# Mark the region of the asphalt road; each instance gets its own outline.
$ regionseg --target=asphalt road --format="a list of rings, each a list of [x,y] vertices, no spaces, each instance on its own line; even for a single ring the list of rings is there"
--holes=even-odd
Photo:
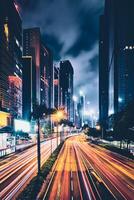
[[[15,199],[15,198],[24,188],[37,173],[37,147],[35,144],[35,146],[14,155],[4,160],[3,161],[0,166],[0,199],[5,200]],[[51,153],[51,140],[49,140],[42,143],[41,144],[41,165],[43,165],[50,155]],[[54,151],[56,147],[57,143],[56,137],[55,139],[52,139],[52,151]]]
[[[86,200],[95,199],[110,200],[114,199],[123,200],[134,200],[134,163],[130,160],[124,157],[98,146],[88,143],[83,135],[69,138],[65,143],[61,152],[60,153],[59,158],[52,174],[52,176],[44,197],[44,200],[55,200],[59,199],[66,200],[71,200],[75,199],[77,200],[81,199]]]

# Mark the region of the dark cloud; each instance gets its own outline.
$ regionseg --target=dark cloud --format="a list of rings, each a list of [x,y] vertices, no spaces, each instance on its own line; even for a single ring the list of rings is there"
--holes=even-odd
[[[76,94],[80,88],[81,89],[84,90],[86,94],[88,99],[94,103],[91,104],[95,107],[98,102],[98,67],[98,34],[99,16],[103,10],[104,0],[37,0],[39,1],[31,0],[18,0],[22,7],[22,14],[25,28],[26,27],[40,26],[43,36],[43,41],[52,48],[54,52],[54,56],[55,60],[67,58],[71,60],[75,71],[75,82]]]

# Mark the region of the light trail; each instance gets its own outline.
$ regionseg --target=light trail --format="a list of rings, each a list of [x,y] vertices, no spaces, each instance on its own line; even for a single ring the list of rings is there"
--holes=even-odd
[[[54,171],[54,175],[48,188],[45,195],[44,200],[58,199],[66,200],[71,199],[78,199],[83,200],[81,199],[92,200],[103,200],[107,195],[107,199],[114,200],[133,200],[134,183],[133,178],[133,164],[129,159],[129,164],[127,158],[121,156],[106,150],[105,149],[92,144],[88,144],[84,136],[82,135],[80,136],[75,136],[67,139],[63,150],[58,161],[57,166]]]
[[[16,157],[10,161],[9,162],[9,158],[7,159],[7,163],[6,163],[1,166],[0,165],[1,175],[1,183],[0,196],[2,199],[3,200],[14,199],[25,187],[30,181],[37,173],[37,147],[36,145],[20,153],[16,154],[17,157]],[[42,166],[51,154],[51,140],[41,143],[41,166]],[[54,151],[56,148],[57,141],[56,138],[54,139],[52,139],[53,147],[52,151]]]

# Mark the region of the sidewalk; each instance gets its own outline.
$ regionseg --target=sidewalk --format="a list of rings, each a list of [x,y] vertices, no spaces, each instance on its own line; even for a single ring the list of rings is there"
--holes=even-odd
[[[0,149],[0,158],[4,157],[5,156],[9,156],[14,153],[17,151],[23,151],[23,150],[33,146],[34,145],[36,144],[34,143],[25,143],[27,144],[16,145],[16,151],[15,150],[15,146],[8,147],[3,149]]]
[[[131,143],[129,150],[129,153],[127,150],[127,145],[125,143],[122,145],[123,147],[124,148],[120,149],[120,141],[110,141],[98,138],[89,137],[89,138],[92,142],[94,144],[99,145],[116,153],[118,153],[125,156],[129,158],[132,158],[133,160],[134,156],[134,143]]]
[[[106,144],[110,146],[117,147],[115,148],[120,148],[120,141],[108,141],[103,139],[99,140],[104,144]],[[134,156],[134,143],[131,143],[130,146],[130,151]],[[123,143],[123,148],[121,149],[127,149],[127,144],[125,143]]]

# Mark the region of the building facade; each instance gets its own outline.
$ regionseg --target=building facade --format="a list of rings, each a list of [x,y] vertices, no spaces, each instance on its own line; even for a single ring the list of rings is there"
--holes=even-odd
[[[54,69],[54,106],[57,110],[60,106],[60,84],[59,80],[60,76],[60,72],[59,68],[55,66]]]
[[[107,67],[108,58],[106,49],[107,49],[106,31],[106,26],[105,22],[104,15],[101,15],[100,18],[100,24],[99,41],[99,122],[103,128],[107,128],[107,124],[106,121],[108,117],[108,84],[109,86],[108,79],[108,65]]]
[[[107,47],[108,51],[108,55],[109,61],[108,59],[109,81],[109,115],[115,113],[119,112],[125,108],[128,104],[130,101],[134,99],[134,88],[133,84],[134,74],[134,57],[132,56],[134,51],[133,45],[134,41],[134,24],[133,20],[132,20],[134,16],[133,9],[134,5],[134,1],[130,0],[126,1],[125,0],[121,1],[109,0],[110,1],[106,1],[105,8],[105,16],[107,31],[107,35],[108,43]]]
[[[41,90],[40,85],[40,72],[41,68],[40,70],[41,63],[40,59],[41,55],[41,39],[40,28],[36,27],[37,28],[24,29],[23,32],[23,56],[31,56],[33,62],[36,67],[36,102],[40,104],[40,99],[41,93],[40,95]]]
[[[65,107],[66,111],[68,115],[68,119],[73,122],[74,122],[74,110],[73,93],[73,81],[74,71],[72,66],[69,60],[64,60],[66,61],[61,61],[60,64],[60,81],[61,97],[61,106]]]
[[[100,76],[100,87],[101,87],[102,83],[101,81],[103,77],[102,73],[104,73],[104,79],[107,83],[107,77],[105,72],[108,70],[108,90],[105,86],[105,88],[108,92],[108,116],[115,114],[125,109],[125,108],[134,98],[134,86],[133,82],[134,78],[134,55],[133,57],[134,49],[134,20],[133,22],[134,14],[133,10],[134,6],[134,1],[130,0],[126,1],[126,0],[105,0],[105,6],[103,20],[104,26],[103,30],[101,29],[103,33],[100,37],[100,41],[103,43],[100,47],[100,67],[103,66]],[[106,113],[107,107],[107,103],[106,102],[106,107],[102,108],[100,104],[100,116],[103,112]],[[105,57],[109,59],[104,59],[103,52],[105,52]],[[100,88],[100,94],[103,90]],[[104,42],[102,38],[104,34]],[[103,98],[103,105],[105,101]],[[103,64],[101,63],[103,60]],[[107,91],[105,94],[107,95]],[[101,24],[102,27],[102,21]]]
[[[23,68],[22,85],[22,106],[22,115],[24,120],[28,120],[28,122],[31,118],[31,114],[33,110],[33,105],[36,104],[36,72],[36,67],[32,59],[33,58],[29,56],[25,56],[24,58],[23,56]]]
[[[54,106],[54,74],[53,59],[53,55],[50,49],[44,45],[42,43],[41,52],[41,98],[42,98],[41,102],[47,106],[49,108],[53,108]]]
[[[1,0],[0,11],[0,36],[1,40],[0,41],[0,109],[3,110],[3,109],[9,112],[10,112],[13,117],[21,117],[22,113],[22,22],[19,14],[14,3],[14,1],[5,0]]]

